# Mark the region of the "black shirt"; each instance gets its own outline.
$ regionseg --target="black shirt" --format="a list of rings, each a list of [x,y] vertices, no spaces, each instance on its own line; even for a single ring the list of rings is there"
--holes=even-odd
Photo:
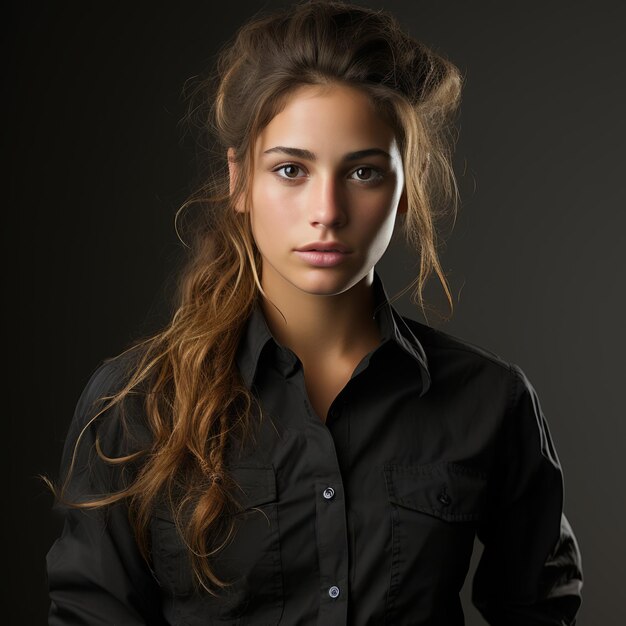
[[[307,397],[302,367],[295,353],[275,342],[258,305],[248,322],[237,353],[237,364],[244,381],[259,399],[263,414],[255,443],[231,458],[229,470],[243,489],[237,534],[213,564],[217,572],[237,581],[220,598],[195,590],[186,561],[186,549],[167,510],[157,510],[151,524],[152,555],[149,565],[139,556],[123,505],[88,513],[67,510],[64,533],[49,552],[50,624],[295,625],[463,625],[459,592],[466,577],[476,534],[485,547],[473,583],[473,601],[491,625],[574,625],[582,583],[580,556],[573,533],[562,513],[562,473],[536,392],[520,368],[479,347],[399,315],[389,303],[378,274],[373,286],[382,343],[363,359],[331,405],[325,422],[316,415]],[[119,387],[121,367],[115,358],[98,367],[79,400],[66,445],[63,466],[67,469],[76,435],[93,414],[93,400]],[[96,422],[83,435],[73,488],[75,495],[101,493],[111,484],[110,470],[91,453]],[[113,450],[121,433],[115,409],[96,420],[105,426],[104,445]],[[141,432],[141,403],[135,398],[126,409],[126,418]]]

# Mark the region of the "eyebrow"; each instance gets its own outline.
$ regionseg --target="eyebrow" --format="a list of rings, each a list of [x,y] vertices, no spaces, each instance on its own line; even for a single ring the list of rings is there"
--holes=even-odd
[[[276,146],[265,151],[263,154],[281,153],[298,158],[311,161],[315,161],[317,157],[314,153],[308,150],[299,148],[282,146]],[[343,157],[343,162],[356,161],[371,156],[382,156],[391,159],[391,156],[385,151],[379,148],[370,148],[364,150],[348,153]]]

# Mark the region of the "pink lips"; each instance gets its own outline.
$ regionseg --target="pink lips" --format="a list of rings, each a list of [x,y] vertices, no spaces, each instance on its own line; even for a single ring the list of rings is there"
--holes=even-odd
[[[337,265],[344,261],[350,253],[350,250],[343,244],[336,242],[315,242],[294,250],[297,255],[309,264],[318,267],[332,267]]]

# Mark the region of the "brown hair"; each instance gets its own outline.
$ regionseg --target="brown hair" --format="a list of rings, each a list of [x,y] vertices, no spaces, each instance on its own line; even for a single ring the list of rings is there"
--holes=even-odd
[[[390,13],[337,2],[311,1],[268,16],[258,16],[244,25],[218,58],[217,73],[199,82],[190,97],[188,119],[210,133],[219,149],[219,165],[178,210],[195,207],[205,221],[194,221],[189,259],[180,276],[176,307],[171,320],[161,331],[131,346],[139,355],[121,389],[101,399],[109,402],[86,425],[75,444],[74,459],[84,431],[103,421],[107,411],[131,395],[141,394],[146,425],[151,437],[149,446],[112,459],[95,439],[99,459],[112,465],[137,467],[121,488],[95,500],[67,503],[76,507],[100,507],[126,499],[138,543],[145,557],[149,558],[148,526],[155,504],[163,499],[169,504],[186,545],[196,578],[209,592],[226,584],[213,573],[208,556],[216,551],[215,532],[225,524],[230,537],[233,526],[228,524],[232,487],[225,464],[225,450],[231,441],[252,435],[256,404],[252,394],[243,383],[234,360],[243,329],[261,290],[259,255],[252,237],[248,213],[233,210],[241,198],[248,204],[254,142],[261,131],[279,111],[292,91],[302,85],[345,84],[362,89],[395,130],[403,159],[408,208],[404,224],[407,238],[420,254],[420,271],[416,281],[416,298],[423,309],[422,288],[433,270],[438,276],[452,308],[450,293],[438,259],[435,219],[456,206],[457,192],[450,161],[452,120],[460,95],[461,80],[457,67],[404,33]],[[225,154],[232,147],[242,175],[238,177],[231,196]],[[64,486],[55,493],[63,502],[74,464],[72,460]]]

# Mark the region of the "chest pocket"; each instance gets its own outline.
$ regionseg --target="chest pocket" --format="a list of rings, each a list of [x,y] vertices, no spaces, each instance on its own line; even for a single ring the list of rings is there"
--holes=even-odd
[[[398,465],[386,465],[384,470],[389,500],[394,504],[450,522],[479,522],[484,514],[484,498],[486,483],[486,475],[469,467],[453,463],[441,462],[433,464],[404,466]]]
[[[195,586],[186,548],[169,511],[157,510],[151,524],[153,561],[155,573],[168,596],[166,611],[190,626],[202,624],[278,624],[283,608],[282,572],[278,526],[277,495],[274,467],[230,467],[230,473],[241,489],[235,489],[234,496],[242,510],[233,516],[235,522],[234,533],[228,544],[209,559],[212,571],[221,579],[232,583],[214,596]]]
[[[438,606],[439,598],[457,597],[466,575],[473,547],[476,526],[485,516],[486,475],[472,468],[449,462],[419,465],[384,465],[383,471],[388,497],[392,531],[390,539],[392,556],[390,584],[386,610],[386,620],[392,624],[401,619],[413,619],[418,623],[423,611],[433,611],[447,615],[451,623],[455,622],[460,606]],[[419,603],[408,591],[420,580]]]

